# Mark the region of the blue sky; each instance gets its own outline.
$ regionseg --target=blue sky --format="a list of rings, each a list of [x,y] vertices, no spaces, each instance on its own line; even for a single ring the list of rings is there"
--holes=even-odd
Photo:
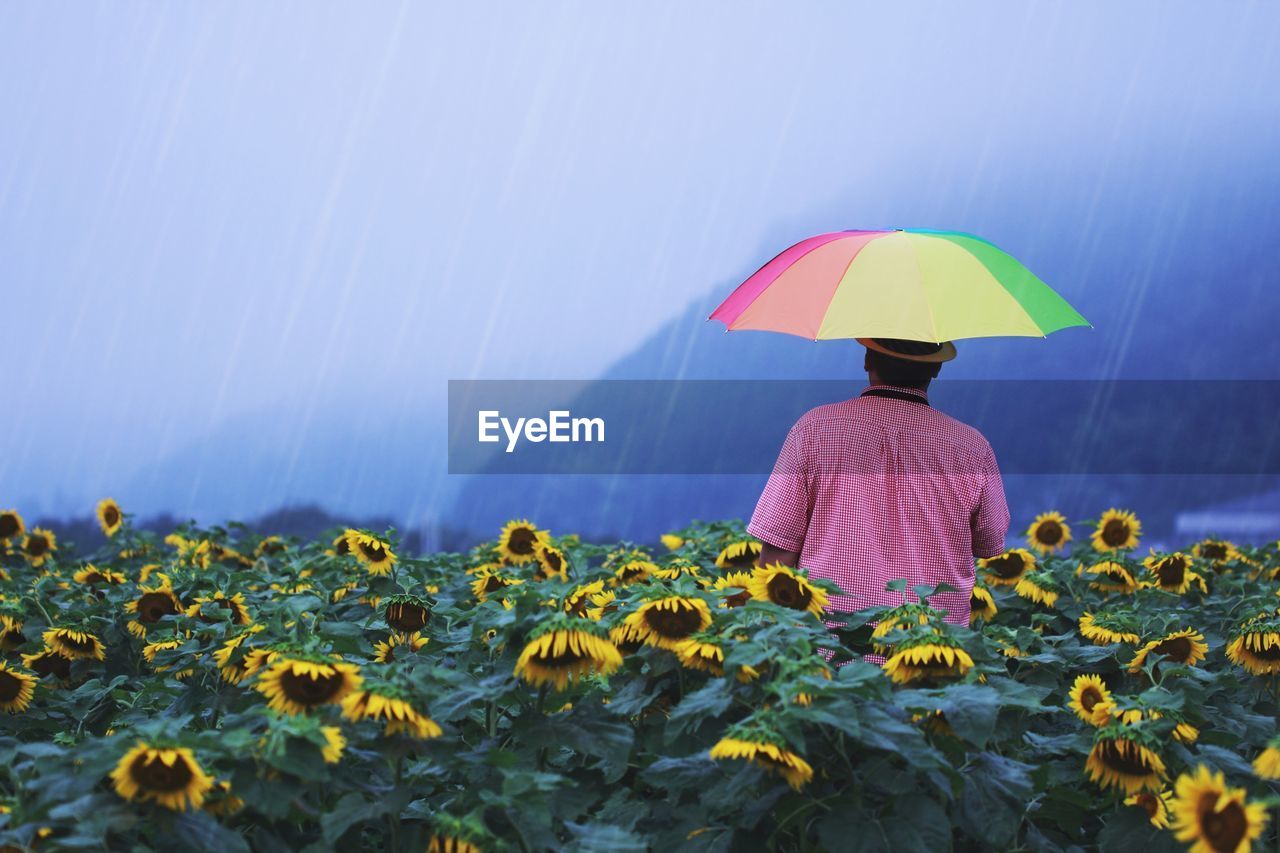
[[[1279,13],[1269,4],[1115,3],[575,3],[520,4],[5,4],[0,10],[0,251],[7,318],[0,353],[9,370],[10,413],[1,426],[0,501],[72,507],[232,424],[254,422],[286,445],[341,421],[354,429],[418,417],[442,403],[447,378],[593,377],[707,292],[728,289],[786,243],[828,229],[901,225],[975,230],[1011,250],[1080,305],[1136,312],[1140,302],[1083,285],[1105,237],[1090,230],[1102,211],[1141,232],[1143,215],[1196,217],[1179,199],[1228,205],[1276,178]],[[350,462],[298,458],[295,467]]]

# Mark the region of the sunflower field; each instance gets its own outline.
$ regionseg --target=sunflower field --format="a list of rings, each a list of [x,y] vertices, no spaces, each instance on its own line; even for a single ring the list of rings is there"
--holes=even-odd
[[[927,601],[937,590],[894,582],[901,606],[843,615],[824,607],[835,587],[779,565],[757,566],[760,548],[737,522],[697,524],[664,536],[661,548],[589,543],[517,520],[466,554],[401,555],[394,531],[339,530],[313,543],[255,534],[243,527],[181,527],[164,537],[134,528],[114,500],[97,507],[107,544],[84,554],[7,509],[0,521],[0,849],[415,850],[1182,850],[1276,849],[1280,777],[1280,551],[1206,540],[1174,553],[1140,552],[1140,521],[1123,510],[1076,523],[1049,512],[1031,522],[1026,546],[977,564],[970,626],[950,624]]]

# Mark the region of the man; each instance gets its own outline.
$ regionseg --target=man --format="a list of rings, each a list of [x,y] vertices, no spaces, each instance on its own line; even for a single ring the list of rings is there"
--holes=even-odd
[[[956,353],[955,345],[888,339],[858,339],[867,349],[864,364],[870,383],[858,398],[811,409],[791,428],[747,530],[764,544],[759,564],[783,563],[836,583],[846,594],[832,597],[831,609],[847,611],[904,603],[903,594],[886,592],[886,584],[897,578],[907,578],[909,585],[947,583],[959,591],[934,595],[929,604],[947,612],[947,622],[968,625],[975,558],[1001,554],[1010,519],[996,458],[987,440],[976,430],[930,407],[926,392],[930,382]]]

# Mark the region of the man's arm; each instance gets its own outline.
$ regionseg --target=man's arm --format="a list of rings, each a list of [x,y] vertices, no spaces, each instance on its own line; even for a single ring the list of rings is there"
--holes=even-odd
[[[747,532],[763,543],[760,565],[768,565],[777,562],[796,568],[807,531],[812,504],[801,423],[797,423],[789,432],[767,483],[747,528]]]
[[[994,452],[988,447],[981,474],[982,483],[978,506],[975,510],[971,520],[973,552],[974,556],[984,558],[997,556],[1004,551],[1004,542],[1011,520],[1000,473]]]
[[[778,563],[791,568],[797,568],[800,556],[800,551],[784,550],[764,541],[759,559],[759,566],[767,566]]]

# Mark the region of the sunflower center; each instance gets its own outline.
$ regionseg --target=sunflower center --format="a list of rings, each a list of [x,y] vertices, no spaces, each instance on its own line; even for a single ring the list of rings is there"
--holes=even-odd
[[[26,546],[27,553],[33,556],[40,556],[47,552],[48,548],[48,541],[42,536],[29,536]]]
[[[508,549],[513,553],[519,555],[528,555],[533,553],[534,547],[537,540],[535,535],[531,530],[521,527],[512,531],[508,540]]]
[[[25,683],[24,681],[8,671],[0,670],[0,703],[10,702],[16,699],[20,694]]]
[[[645,620],[649,627],[656,633],[666,638],[681,638],[692,634],[701,627],[701,620],[699,612],[693,608],[678,607],[673,610],[664,610],[656,608],[652,608],[645,612]]]
[[[1158,811],[1158,801],[1156,796],[1146,791],[1142,791],[1137,794],[1137,804],[1144,809],[1149,819],[1154,819]]]
[[[1091,712],[1094,708],[1102,699],[1101,693],[1092,687],[1082,692],[1080,699],[1081,706],[1087,711]]]
[[[387,555],[386,550],[380,544],[361,542],[359,546],[364,556],[372,562],[381,562],[386,559]]]
[[[726,562],[728,567],[741,569],[754,567],[758,553],[751,548],[747,548],[739,555],[727,558]]]
[[[745,605],[751,598],[751,593],[747,590],[742,590],[738,592],[726,597],[725,600],[729,607],[740,607]]]
[[[1266,661],[1280,661],[1280,645],[1274,645],[1269,647],[1258,649],[1250,649],[1249,653],[1254,658]]]
[[[1023,572],[1024,564],[1020,557],[1015,554],[1004,554],[988,563],[986,567],[1003,579],[1010,579],[1018,577]]]
[[[1037,529],[1036,537],[1039,542],[1046,545],[1056,545],[1061,542],[1063,535],[1062,527],[1058,522],[1050,520],[1042,522]]]
[[[536,657],[537,664],[550,669],[569,669],[584,661],[588,660],[590,656],[575,653],[567,649],[560,654],[554,654]]]
[[[419,605],[412,603],[393,603],[387,607],[387,620],[389,625],[398,631],[409,632],[418,630],[425,626],[429,617],[429,612]]]
[[[1157,565],[1157,573],[1161,584],[1168,586],[1181,586],[1185,575],[1185,563],[1182,559],[1170,557]]]
[[[1227,549],[1224,545],[1217,543],[1210,543],[1202,546],[1201,552],[1203,556],[1211,560],[1225,560],[1228,555]]]
[[[319,675],[315,677],[296,674],[287,670],[280,678],[281,687],[286,696],[294,702],[307,706],[321,705],[330,701],[341,689],[344,683],[344,675],[335,672],[331,675]]]
[[[1247,818],[1241,806],[1235,802],[1230,802],[1220,811],[1214,811],[1212,801],[1201,817],[1202,835],[1214,851],[1236,851],[1247,833]],[[1215,796],[1210,794],[1206,799]]]
[[[1155,653],[1169,657],[1180,663],[1190,659],[1192,648],[1189,638],[1179,637],[1162,641],[1151,650]]]
[[[0,539],[9,539],[13,537],[18,533],[19,529],[17,518],[11,514],[0,514]]]
[[[1104,742],[1099,751],[1099,756],[1102,762],[1113,771],[1124,775],[1141,777],[1151,775],[1152,771],[1140,749],[1135,745],[1131,745],[1128,751],[1122,752],[1119,745],[1122,741],[1110,740]]]
[[[793,609],[806,609],[812,598],[811,593],[802,587],[796,579],[785,574],[776,574],[767,584],[770,600],[779,605]]]
[[[494,592],[506,586],[507,582],[495,575],[490,575],[486,580],[483,590],[486,594]]]
[[[118,509],[114,507],[108,507],[104,510],[103,519],[108,527],[113,527],[120,521],[120,514]]]
[[[350,553],[349,545],[345,538],[340,538],[335,545],[334,548],[335,553],[340,556],[344,556]]]
[[[184,790],[192,780],[193,776],[191,769],[184,758],[178,756],[171,765],[167,765],[158,756],[150,759],[141,755],[130,767],[130,775],[140,787],[150,791],[169,792]]]
[[[58,638],[64,646],[75,652],[82,653],[87,653],[92,652],[95,648],[93,641],[87,638],[83,640],[76,639],[67,635],[62,635]]]
[[[640,578],[644,575],[645,569],[641,567],[624,567],[621,571],[620,578],[622,581],[627,582]]]
[[[563,567],[563,560],[560,554],[553,551],[545,551],[544,558],[548,570],[552,573],[560,573]]]
[[[1118,519],[1110,519],[1104,525],[1101,538],[1105,544],[1113,548],[1117,548],[1129,541],[1130,531],[1129,525],[1125,521]]]
[[[163,616],[174,614],[177,610],[171,597],[161,592],[150,592],[140,597],[137,604],[137,611],[139,615],[139,621],[146,623],[154,623],[160,620]]]
[[[68,660],[55,653],[45,653],[31,661],[30,668],[40,676],[45,677],[52,675],[60,679],[64,679],[70,676],[70,664]]]

